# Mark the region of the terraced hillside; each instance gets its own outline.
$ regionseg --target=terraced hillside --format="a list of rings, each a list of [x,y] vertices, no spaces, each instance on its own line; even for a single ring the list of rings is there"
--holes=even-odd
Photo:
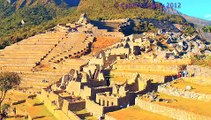
[[[69,34],[62,32],[52,31],[54,32],[49,32],[31,37],[27,39],[10,46],[6,47],[5,49],[0,52],[0,71],[8,71],[20,73],[20,76],[23,78],[21,86],[25,88],[32,87],[35,89],[39,89],[52,83],[57,80],[70,70],[71,68],[78,69],[80,65],[84,64],[88,61],[78,58],[77,58],[77,62],[75,59],[66,60],[65,62],[63,59],[71,57],[74,58],[79,57],[84,54],[88,48],[88,44],[93,40],[93,36],[92,39],[85,35],[75,34]],[[54,58],[56,60],[57,64],[53,63]],[[61,63],[57,63],[61,60],[64,62]]]
[[[120,40],[123,34],[119,32],[109,32],[105,29],[97,29],[99,28],[88,23],[87,25],[79,24],[75,23],[75,24],[58,25],[46,32],[41,34],[36,35],[7,47],[0,51],[0,71],[6,71],[15,72],[19,73],[22,78],[22,83],[20,86],[21,89],[33,88],[33,90],[40,91],[44,87],[48,86],[58,81],[61,77],[67,73],[72,69],[79,70],[82,65],[87,64],[92,55],[95,55],[102,50],[112,45]],[[91,29],[94,29],[92,34],[88,33],[88,26],[91,26]],[[80,20],[87,19],[82,17]]]

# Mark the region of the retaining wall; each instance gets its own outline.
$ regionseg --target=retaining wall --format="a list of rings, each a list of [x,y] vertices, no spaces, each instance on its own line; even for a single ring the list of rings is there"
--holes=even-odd
[[[158,87],[158,92],[166,94],[175,96],[180,97],[191,99],[206,101],[211,101],[211,95],[201,93],[197,93],[188,91],[184,91],[184,90],[171,87],[168,87],[168,88],[163,85],[159,86]]]
[[[178,109],[168,107],[159,105],[154,103],[149,102],[139,99],[141,98],[136,98],[136,105],[137,105],[142,109],[156,113],[169,117],[170,117],[177,120],[210,120],[211,118],[211,117],[200,115],[190,112]]]

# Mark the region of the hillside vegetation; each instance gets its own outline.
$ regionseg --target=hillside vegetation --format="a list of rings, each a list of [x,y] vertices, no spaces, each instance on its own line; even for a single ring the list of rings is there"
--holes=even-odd
[[[70,8],[69,8],[62,6],[58,6],[54,3],[50,3],[46,5],[38,3],[33,5],[24,7],[16,10],[16,6],[10,4],[2,0],[0,0],[0,18],[1,16],[0,25],[0,48],[4,48],[4,47],[13,43],[29,37],[41,32],[42,32],[54,26],[59,23],[65,23],[69,22],[74,21],[76,9],[74,7]],[[21,21],[24,21],[24,24],[21,24]]]
[[[202,29],[203,31],[207,33],[211,33],[211,26],[204,26]]]
[[[142,2],[137,1],[139,0],[120,0],[117,2],[113,0],[81,0],[81,3],[79,4],[78,11],[81,13],[87,13],[90,19],[95,19],[93,20],[100,19],[109,19],[128,18],[144,18],[162,20],[167,20],[178,23],[182,23],[185,21],[182,17],[175,15],[170,15],[166,14],[162,11],[163,7],[162,5],[151,0],[142,0]],[[133,3],[143,3],[148,4],[145,6],[150,6],[147,8],[133,7],[125,8],[127,7],[115,6],[116,2],[117,3],[121,4],[122,3],[126,4]],[[150,8],[151,4],[156,4],[154,5],[158,7],[153,8],[155,9]]]
[[[17,5],[19,1],[17,1],[13,6],[4,0],[0,0],[0,18],[1,16],[0,25],[0,48],[4,48],[6,46],[44,31],[54,26],[59,23],[64,23],[71,22],[75,21],[79,17],[81,13],[87,13],[90,19],[94,20],[105,19],[131,18],[145,18],[158,20],[165,21],[169,21],[173,23],[178,23],[182,24],[185,23],[185,19],[180,16],[176,15],[172,15],[166,14],[162,11],[162,5],[151,0],[140,0],[146,7],[144,8],[140,8],[136,7],[132,8],[128,8],[116,7],[114,6],[116,2],[112,0],[82,0],[77,8],[75,7],[70,7],[61,1],[57,0],[51,1],[46,4],[46,0],[43,0],[45,2],[40,2],[41,0],[36,0],[31,4],[24,4],[17,9]],[[137,0],[119,0],[118,3],[131,3],[140,2]],[[149,7],[153,4],[156,6],[153,8]],[[21,21],[24,21],[24,24],[21,24]]]

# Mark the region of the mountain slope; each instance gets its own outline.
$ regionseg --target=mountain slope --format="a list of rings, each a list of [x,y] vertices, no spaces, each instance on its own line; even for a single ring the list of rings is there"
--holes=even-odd
[[[87,13],[88,17],[92,19],[109,19],[128,18],[145,18],[152,19],[165,20],[169,20],[173,22],[184,22],[184,20],[182,17],[175,15],[168,15],[163,12],[163,8],[162,4],[154,2],[154,0],[120,0],[116,1],[112,0],[81,0],[80,5],[79,3],[78,11],[81,13]],[[127,7],[127,4],[134,4],[132,3],[137,3],[144,4],[144,7]],[[122,8],[120,4],[125,4]],[[152,5],[156,6],[153,8],[151,8]],[[117,2],[120,5],[116,5]]]
[[[183,14],[182,16],[188,21],[195,24],[199,26],[206,26],[211,25],[211,21],[206,20],[194,17],[188,16]]]
[[[163,12],[163,8],[162,4],[158,3],[153,0],[120,0],[116,1],[110,0],[81,0],[80,3],[79,0],[16,0],[9,2],[6,0],[0,0],[0,18],[1,16],[0,23],[0,48],[4,48],[4,47],[13,43],[29,37],[46,30],[60,23],[64,23],[71,22],[75,20],[79,17],[81,13],[87,13],[87,14],[91,20],[108,19],[131,18],[142,18],[153,19],[161,21],[168,21],[174,23],[180,23],[182,24],[186,22],[184,18],[178,15],[170,15]],[[115,6],[116,2],[121,3],[133,3],[138,2],[143,4],[145,8],[137,8],[139,7],[131,8],[123,8],[119,6],[117,7]],[[79,6],[77,7],[71,7],[71,5],[77,5],[79,2]],[[153,4],[153,8],[151,7]]]
[[[170,8],[168,8],[164,10],[165,12],[169,14],[180,15],[183,17],[189,22],[194,24],[197,32],[198,32],[200,37],[209,41],[211,41],[211,33],[207,33],[203,32],[202,27],[205,26],[211,26],[211,21],[206,20],[190,16],[184,14],[177,11],[177,10]]]
[[[166,8],[164,11],[169,14],[180,15],[184,17],[187,21],[199,26],[206,26],[211,25],[211,21],[206,20],[194,17],[186,15],[174,9],[170,8]]]
[[[59,0],[45,0],[48,1],[48,4],[41,3],[41,0],[34,0],[32,4],[24,4],[21,8],[17,9],[16,7],[19,2],[23,2],[22,0],[18,0],[11,3],[5,0],[0,0],[0,48],[4,48],[4,47],[13,43],[29,37],[34,35],[40,32],[42,32],[54,26],[59,23],[71,21],[71,19],[75,19],[73,14],[75,14],[76,10],[74,7],[70,7],[65,3],[64,3],[59,4],[55,2]],[[32,0],[27,0],[28,3]],[[68,20],[66,16],[70,17],[68,18]],[[24,24],[20,23],[22,21]]]

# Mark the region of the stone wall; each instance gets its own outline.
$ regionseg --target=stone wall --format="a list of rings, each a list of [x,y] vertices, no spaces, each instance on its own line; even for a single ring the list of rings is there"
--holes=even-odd
[[[127,55],[128,57],[129,53],[129,49],[127,48],[113,48],[115,49],[111,49],[110,54],[111,55]]]
[[[85,101],[78,101],[80,102],[69,103],[69,107],[68,110],[74,111],[78,111],[84,109],[85,109]]]
[[[206,120],[211,119],[211,117],[207,117],[207,116],[200,115],[190,112],[178,109],[168,107],[159,105],[154,103],[149,102],[142,100],[141,99],[137,97],[136,100],[136,105],[137,105],[142,109],[156,113],[169,117],[174,118],[172,119],[183,120]]]
[[[97,65],[103,66],[104,64],[104,60],[103,59],[94,58],[90,59],[89,64],[90,65],[94,65],[99,64]]]
[[[156,75],[152,74],[142,74],[140,71],[139,73],[141,74],[141,78],[147,80],[152,80],[153,83],[164,83],[166,81],[171,81],[172,77],[176,78],[174,75],[172,76]],[[134,81],[134,79],[133,79],[129,76],[133,76],[133,72],[124,72],[120,70],[121,71],[116,70],[118,71],[111,71],[111,75],[114,74],[115,74],[116,77],[121,76],[127,78],[128,78],[128,82],[131,83],[135,82]],[[128,70],[127,68],[126,70]]]
[[[79,82],[74,81],[70,81],[68,84],[67,89],[66,87],[67,91],[68,92],[72,94],[72,95],[79,96],[80,95],[80,91],[81,83]]]
[[[86,98],[91,96],[91,88],[87,86],[84,86],[84,89],[81,89],[80,95],[83,99],[87,99]]]
[[[104,112],[103,106],[101,106],[92,101],[88,99],[86,101],[86,109],[93,115],[98,118],[100,118],[103,114],[103,110]]]
[[[91,99],[96,100],[96,94],[98,93],[111,92],[112,91],[112,87],[94,87],[96,88],[92,88],[91,95]]]
[[[107,93],[100,93],[96,94],[96,98],[95,102],[102,106],[118,106],[119,105],[118,101],[119,97],[115,96],[111,96],[109,92],[105,92]]]
[[[82,101],[70,102],[70,100],[65,100],[64,98],[63,102],[62,111],[66,112],[70,110],[71,111],[79,111],[85,109],[85,102],[83,99]]]
[[[205,101],[211,101],[211,95],[200,93],[198,93],[187,91],[180,89],[175,88],[168,86],[168,88],[165,84],[163,85],[158,86],[158,92],[170,95],[176,96],[178,97],[182,97],[190,99],[200,100]]]

